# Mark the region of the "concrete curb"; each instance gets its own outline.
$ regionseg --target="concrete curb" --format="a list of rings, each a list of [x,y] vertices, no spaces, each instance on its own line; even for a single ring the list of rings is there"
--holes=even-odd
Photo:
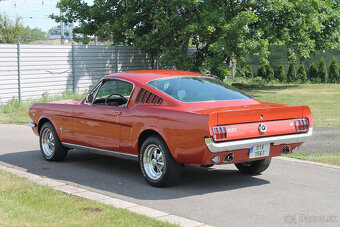
[[[287,161],[295,162],[300,163],[312,165],[325,167],[330,168],[340,169],[340,166],[328,164],[316,162],[304,160],[292,158],[277,156],[279,157],[273,157],[276,159]]]
[[[29,173],[23,170],[18,169],[14,166],[7,166],[0,162],[0,169],[13,174],[20,177],[26,178],[38,184],[48,186],[58,191],[60,191],[70,195],[74,195],[80,197],[92,200],[119,208],[126,209],[132,212],[156,219],[162,221],[166,221],[170,223],[177,224],[184,227],[208,227],[209,225],[189,219],[181,217],[147,207],[115,198],[109,196],[94,192],[81,188],[75,187],[63,182],[56,180]]]

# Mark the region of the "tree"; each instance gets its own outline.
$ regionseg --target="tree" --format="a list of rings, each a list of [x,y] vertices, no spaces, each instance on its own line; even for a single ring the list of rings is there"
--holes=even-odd
[[[321,80],[318,73],[318,69],[316,63],[312,63],[310,67],[310,79],[312,83],[320,83],[321,81]]]
[[[296,82],[296,68],[294,63],[292,62],[289,67],[287,76],[287,80],[289,83],[293,83]]]
[[[298,69],[297,74],[296,76],[299,81],[299,82],[304,83],[308,82],[307,81],[307,78],[305,69],[303,65],[300,65]]]
[[[326,63],[323,57],[322,57],[320,61],[319,66],[318,73],[322,83],[327,83],[328,79],[327,76],[327,72]]]
[[[258,69],[257,77],[258,76],[262,78],[265,79],[267,78],[266,64],[262,64]]]
[[[281,82],[285,82],[287,80],[285,70],[283,65],[280,65],[277,70],[275,76],[275,78],[279,80]]]
[[[269,65],[271,64],[267,64],[265,65],[266,73],[266,80],[269,81],[273,79],[274,79],[274,72],[271,66]]]
[[[67,23],[80,21],[81,25],[73,31],[82,34],[81,41],[87,43],[94,35],[103,40],[112,40],[114,44],[133,45],[145,51],[154,58],[159,56],[164,65],[174,65],[179,69],[195,70],[221,77],[222,79],[229,69],[231,62],[243,62],[247,54],[259,55],[264,63],[268,54],[268,45],[280,43],[288,46],[291,60],[298,57],[306,58],[320,50],[339,47],[340,39],[338,33],[340,26],[340,17],[338,17],[338,1],[325,0],[313,1],[273,1],[233,0],[229,1],[219,0],[212,1],[208,0],[175,0],[171,1],[135,0],[94,0],[94,4],[90,5],[81,0],[61,0],[57,6],[65,13],[63,18],[57,15],[50,16],[58,22],[62,19]],[[196,48],[196,55],[187,57],[187,49],[190,43]]]
[[[35,28],[31,29],[28,25],[26,28],[23,26],[22,20],[20,17],[16,17],[16,21],[13,21],[5,15],[0,15],[0,43],[17,43],[18,41],[22,43],[29,43],[36,40],[43,40],[47,39],[46,37],[46,33],[37,28]]]
[[[249,78],[253,78],[253,73],[252,69],[250,65],[248,65],[243,69],[243,73],[242,73],[244,77]]]
[[[340,76],[339,67],[335,58],[333,56],[333,59],[329,68],[329,82],[333,83],[340,82]]]

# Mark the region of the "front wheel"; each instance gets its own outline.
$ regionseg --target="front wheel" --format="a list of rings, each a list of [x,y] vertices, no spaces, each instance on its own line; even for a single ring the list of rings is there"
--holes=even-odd
[[[40,146],[42,154],[45,160],[50,161],[61,161],[65,159],[68,152],[68,149],[62,145],[58,136],[53,126],[50,122],[46,122],[42,127],[40,131]]]
[[[164,141],[160,138],[156,136],[151,136],[145,140],[141,148],[140,155],[140,163],[141,169],[145,179],[149,184],[153,186],[158,187],[168,186],[173,184],[179,179],[181,166],[175,161],[170,152],[167,146]]]
[[[241,173],[252,174],[258,174],[264,171],[269,167],[271,160],[271,158],[265,158],[267,159],[263,159],[255,161],[240,163],[235,164],[235,165],[239,170]]]

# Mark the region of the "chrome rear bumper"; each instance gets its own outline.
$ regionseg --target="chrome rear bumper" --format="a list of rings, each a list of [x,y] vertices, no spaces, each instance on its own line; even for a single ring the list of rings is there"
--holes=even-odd
[[[36,124],[32,122],[28,123],[27,125],[33,128],[37,127],[36,126]]]
[[[259,138],[242,140],[216,143],[211,139],[213,138],[205,138],[205,142],[209,150],[214,153],[229,151],[245,149],[248,149],[257,144],[271,143],[274,145],[297,143],[304,142],[308,137],[312,135],[313,130],[312,126],[307,133],[297,134],[279,136],[275,136]]]

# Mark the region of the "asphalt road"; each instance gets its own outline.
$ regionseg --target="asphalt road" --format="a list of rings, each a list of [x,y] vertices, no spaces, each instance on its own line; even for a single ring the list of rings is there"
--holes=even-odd
[[[71,151],[66,161],[59,163],[49,163],[43,160],[39,150],[38,137],[34,135],[29,127],[12,125],[0,125],[0,161],[9,165],[14,165],[28,170],[28,172],[67,182],[74,185],[156,209],[216,226],[294,226],[298,225],[309,226],[340,226],[340,169],[329,168],[282,160],[273,159],[270,168],[261,175],[249,176],[240,174],[233,165],[224,165],[209,169],[198,167],[185,167],[178,185],[167,188],[152,188],[144,181],[137,162],[101,156],[81,151]],[[315,136],[310,143],[326,144],[323,137],[317,136],[323,132],[316,130]],[[335,146],[340,137],[336,137],[329,149],[340,148]],[[309,141],[306,146],[309,150]]]

